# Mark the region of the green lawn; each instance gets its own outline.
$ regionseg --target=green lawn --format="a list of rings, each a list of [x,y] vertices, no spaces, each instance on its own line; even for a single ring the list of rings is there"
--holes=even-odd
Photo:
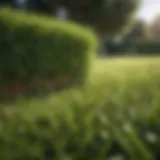
[[[45,98],[28,100],[28,101],[20,99],[16,104],[6,104],[3,111],[6,112],[14,112],[21,117],[28,126],[34,119],[44,118],[52,122],[52,128],[47,128],[48,132],[44,132],[43,128],[39,128],[38,132],[43,134],[35,134],[42,139],[46,139],[45,134],[49,135],[49,141],[53,137],[50,133],[50,129],[54,130],[57,138],[56,143],[52,143],[53,147],[60,144],[59,152],[63,153],[63,145],[69,142],[79,148],[77,152],[72,154],[71,157],[75,160],[80,158],[81,159],[103,160],[107,152],[109,157],[113,155],[109,152],[112,147],[112,144],[116,140],[125,153],[129,153],[133,160],[140,159],[150,160],[155,158],[159,152],[160,142],[159,132],[160,118],[160,57],[127,58],[121,57],[123,58],[112,58],[95,60],[90,73],[88,82],[84,88],[74,88],[58,93],[54,93]],[[86,157],[81,157],[80,155],[84,154],[86,150],[85,146],[91,143],[94,148],[92,154],[86,153]],[[93,137],[97,135],[105,142],[105,145],[95,141]],[[17,129],[12,128],[13,132],[11,132],[10,137]],[[26,144],[32,148],[36,147],[28,143]],[[37,145],[42,145],[39,139]]]

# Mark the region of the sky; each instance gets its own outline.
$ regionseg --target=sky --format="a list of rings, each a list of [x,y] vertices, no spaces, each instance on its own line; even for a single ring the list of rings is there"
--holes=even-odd
[[[160,0],[141,0],[141,3],[139,8],[137,12],[137,17],[145,20],[145,21],[149,22],[149,23],[153,21],[154,17],[158,14],[160,14]]]

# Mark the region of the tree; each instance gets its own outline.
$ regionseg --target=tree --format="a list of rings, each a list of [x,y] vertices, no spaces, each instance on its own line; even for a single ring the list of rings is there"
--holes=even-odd
[[[139,1],[140,0],[49,0],[48,2],[49,10],[54,14],[56,13],[56,9],[60,6],[64,6],[68,9],[70,16],[71,19],[79,23],[84,24],[90,26],[96,30],[99,33],[104,35],[104,33],[107,35],[114,35],[120,31],[122,31],[126,25],[133,21],[132,20],[133,14],[138,5]]]
[[[151,34],[152,38],[157,39],[158,38],[159,40],[160,36],[160,15],[157,15],[152,24],[150,28],[151,30]]]
[[[136,49],[136,43],[142,42],[149,39],[149,30],[148,26],[144,20],[142,20],[136,19],[133,25],[124,35],[122,34],[118,42],[116,39],[109,39],[107,45],[106,45],[110,53],[111,54],[115,54],[115,52],[119,54],[122,52],[134,52]]]
[[[31,10],[40,11],[56,16],[57,14],[57,10],[62,7],[65,7],[69,13],[69,17],[70,19],[83,25],[86,25],[93,28],[96,32],[100,38],[100,45],[103,45],[105,37],[109,37],[107,38],[115,36],[118,33],[125,30],[125,28],[129,26],[132,22],[133,21],[134,13],[138,5],[140,0],[26,0],[29,4],[27,5]],[[41,7],[38,7],[38,3],[39,5],[41,1]]]
[[[133,13],[137,7],[140,0],[25,0],[25,3],[27,3],[27,8],[36,11],[40,11],[52,14],[52,15],[56,15],[57,11],[58,8],[63,6],[63,7],[67,8],[68,11],[70,16],[70,19],[82,24],[90,26],[95,30],[102,35],[114,35],[123,30],[125,25],[126,26],[132,22]],[[9,0],[10,4],[12,1],[17,2],[13,0]]]
[[[149,29],[145,21],[141,20],[137,20],[129,31],[124,37],[124,39],[133,41],[140,40],[145,40],[149,38],[149,32],[148,28]]]
[[[104,54],[105,50],[104,48],[106,37],[112,37],[116,35],[120,32],[125,31],[125,28],[129,26],[132,22],[134,15],[135,10],[136,10],[140,0],[50,0],[48,1],[49,11],[54,15],[56,15],[57,9],[58,8],[62,6],[63,6],[67,9],[69,13],[70,19],[81,24],[83,24],[91,27],[98,33],[100,45],[99,48],[101,53],[103,52]]]

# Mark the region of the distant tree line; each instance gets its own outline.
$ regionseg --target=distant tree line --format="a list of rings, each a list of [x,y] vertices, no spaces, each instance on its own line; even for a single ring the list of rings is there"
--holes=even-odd
[[[154,23],[148,24],[142,20],[137,20],[129,31],[129,32],[123,35],[121,35],[121,40],[119,41],[115,41],[115,39],[107,39],[105,45],[106,48],[108,52],[108,54],[112,55],[123,54],[136,54],[134,53],[141,54],[160,54],[160,16],[158,15],[153,22]]]

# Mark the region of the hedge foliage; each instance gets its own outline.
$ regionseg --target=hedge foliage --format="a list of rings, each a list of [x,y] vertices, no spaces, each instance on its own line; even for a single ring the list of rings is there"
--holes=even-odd
[[[129,40],[131,41],[126,40],[128,41],[123,41],[116,43],[112,41],[110,41],[106,42],[106,48],[109,54],[112,55],[122,54],[126,53],[127,56],[127,54],[136,53],[138,55],[159,55],[160,53],[160,41],[158,40],[150,39],[148,40],[139,40],[137,41],[133,40],[135,41]]]
[[[34,79],[53,78],[57,77],[68,76],[78,80],[85,79],[88,71],[91,57],[93,57],[95,46],[96,48],[96,41],[93,33],[87,28],[73,24],[70,22],[60,22],[54,19],[43,16],[26,13],[6,8],[4,9],[1,8],[0,13],[0,52],[1,50],[0,59],[0,82],[2,86],[4,81],[5,82],[9,81],[10,82],[21,80],[26,80],[30,81]]]
[[[154,40],[150,39],[152,40],[146,40],[137,42],[136,45],[136,51],[141,54],[147,54],[145,53],[150,54],[160,54],[160,40],[156,40],[152,39]]]

